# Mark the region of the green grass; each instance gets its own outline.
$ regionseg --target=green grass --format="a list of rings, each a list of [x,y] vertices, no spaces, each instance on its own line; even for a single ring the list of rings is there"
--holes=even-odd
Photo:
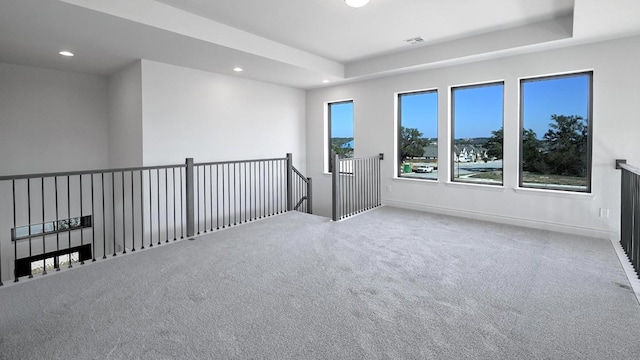
[[[575,177],[558,175],[540,174],[527,172],[523,172],[523,183],[530,184],[546,184],[551,185],[574,186],[587,187],[587,179],[584,177]],[[494,171],[492,172],[483,172],[469,176],[475,179],[502,180],[502,171]]]
[[[539,174],[527,172],[523,172],[523,183],[540,184],[552,184],[557,185],[580,186],[587,186],[587,179],[584,177],[577,177],[557,175],[546,174]]]
[[[503,175],[502,171],[489,171],[487,172],[482,172],[469,176],[470,178],[479,179],[486,179],[491,180],[502,181],[503,177]]]

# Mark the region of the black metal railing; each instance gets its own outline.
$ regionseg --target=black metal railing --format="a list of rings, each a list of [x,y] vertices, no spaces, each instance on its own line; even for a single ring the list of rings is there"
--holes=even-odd
[[[185,236],[185,216],[184,185],[185,165],[174,165],[25,175],[0,177],[0,196],[5,199],[4,204],[11,204],[10,216],[2,216],[1,224],[4,234],[11,234],[10,241],[0,235],[0,261],[4,261],[7,268],[12,264],[5,259],[14,259],[13,270],[15,281],[21,276],[33,276],[32,263],[41,262],[40,270],[44,275],[49,270],[60,270],[59,256],[64,255],[70,256],[71,248],[83,255],[78,258],[80,265],[87,261],[143,249]],[[7,273],[0,262],[0,279]],[[73,263],[70,258],[66,266],[72,267]],[[89,245],[91,251],[82,250]],[[3,212],[8,212],[5,205]]]
[[[7,176],[0,177],[0,239],[0,285],[13,273],[15,282],[22,276],[33,277],[35,263],[42,274],[54,269],[60,270],[62,256],[67,258],[65,266],[73,267],[72,255],[81,263],[144,249],[211,231],[282,213],[290,210],[311,211],[311,180],[304,177],[293,167],[291,153],[284,158],[234,161],[194,164],[193,159],[187,159],[185,164],[115,169]],[[307,188],[301,189],[300,181],[306,182]]]
[[[196,225],[197,233],[217,230],[282,213],[287,210],[286,201],[286,158],[275,158],[271,159],[219,162],[195,164],[196,176]]]
[[[626,253],[636,272],[636,274],[640,274],[640,168],[629,165],[627,165],[625,160],[616,160],[616,168],[622,169],[621,180],[621,227],[620,231],[621,237],[620,242],[622,247]]]
[[[311,214],[312,212],[312,179],[305,176],[294,167],[292,167],[292,195],[291,199],[293,200],[291,207],[294,210]]]
[[[380,162],[383,158],[383,153],[378,156],[365,158],[349,158],[341,159],[336,155],[332,160],[334,165],[332,175],[332,220],[337,221],[371,209],[381,205],[380,172]]]

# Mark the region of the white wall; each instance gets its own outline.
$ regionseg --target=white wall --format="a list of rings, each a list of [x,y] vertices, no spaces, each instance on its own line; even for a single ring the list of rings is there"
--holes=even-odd
[[[108,164],[108,90],[107,79],[103,77],[0,63],[0,175],[8,175],[106,168]],[[0,187],[0,248],[2,280],[7,281],[12,275],[13,246],[9,236],[14,220],[12,210],[12,186],[10,181],[2,181]],[[29,224],[24,197],[25,181],[16,181],[18,209],[16,213],[16,222],[19,227]],[[42,223],[41,202],[40,181],[32,181],[32,203],[34,207],[31,223]],[[48,179],[45,185],[47,201],[45,221],[55,220],[55,209],[51,206],[54,190],[53,179]],[[67,218],[66,199],[66,179],[60,177],[60,218]],[[78,198],[71,195],[72,217],[79,215]],[[77,242],[78,233],[75,231],[73,244]],[[72,190],[79,186],[72,181]],[[85,182],[85,194],[90,193]],[[19,248],[24,248],[26,243],[22,242]],[[33,249],[42,243],[36,242]],[[85,201],[85,210],[89,203]]]
[[[305,91],[243,79],[239,76],[226,76],[143,60],[134,63],[108,78],[6,64],[0,64],[0,176],[21,173],[32,173],[182,163],[186,157],[193,157],[199,162],[222,160],[284,157],[287,152],[294,153],[294,164],[304,173],[306,161]],[[11,182],[0,183],[0,203],[10,205],[0,207],[0,230],[13,228]],[[0,256],[3,281],[9,279],[12,270],[12,245],[7,236],[0,236]],[[108,239],[112,238],[110,176],[105,177],[106,205],[105,233]],[[123,204],[119,172],[115,180],[116,235],[122,234],[120,212]],[[40,182],[33,184],[32,201],[38,212],[32,216],[31,223],[43,222],[38,201],[42,195],[38,189]],[[91,205],[89,180],[85,177],[84,214]],[[79,216],[79,196],[71,195],[71,216]],[[95,219],[98,241],[102,237],[101,205]],[[17,226],[29,224],[26,210],[19,210]],[[157,199],[151,210],[155,227],[164,218],[163,212],[155,215]],[[129,181],[131,174],[127,173],[124,205],[130,206]],[[49,181],[44,185],[48,204],[55,192]],[[45,221],[54,221],[56,210],[47,205]],[[138,214],[140,210],[136,191],[134,210],[128,207],[125,212]],[[124,231],[127,235],[134,232],[129,218]],[[141,220],[135,219],[136,235],[141,229]],[[145,190],[142,197],[145,205],[150,201]],[[145,226],[145,240],[149,233],[149,222]],[[80,186],[72,181],[72,191]],[[145,176],[143,188],[149,187]],[[150,210],[144,209],[145,219]],[[60,188],[66,187],[62,178]],[[154,242],[158,235],[154,229]]]
[[[108,165],[108,131],[107,80],[103,77],[0,63],[0,175],[27,173],[103,168]]]
[[[616,237],[619,227],[619,171],[614,169],[614,159],[625,158],[632,164],[640,165],[640,143],[637,138],[640,133],[640,92],[639,88],[640,70],[636,62],[640,56],[640,37],[618,40],[417,72],[315,90],[307,92],[307,162],[308,175],[314,178],[314,197],[316,213],[330,216],[330,176],[324,173],[324,108],[327,101],[354,98],[356,156],[370,156],[381,152],[385,154],[382,170],[383,203],[397,206],[527,226],[606,237]],[[591,69],[594,71],[593,84],[593,162],[592,195],[576,194],[560,194],[531,190],[517,190],[518,159],[517,148],[519,128],[518,121],[519,105],[518,82],[520,77],[543,75]],[[448,183],[449,142],[449,86],[504,79],[505,85],[504,148],[504,186],[500,188]],[[426,88],[437,88],[439,92],[439,182],[429,182],[394,178],[394,138],[395,124],[394,93]],[[610,209],[610,218],[599,218],[599,208]]]
[[[232,76],[211,73],[150,61],[142,60],[143,120],[143,149],[144,165],[155,165],[171,163],[183,163],[186,157],[192,157],[198,162],[283,157],[289,152],[294,155],[294,164],[304,172],[305,156],[305,91],[244,79],[242,75]]]
[[[137,61],[109,77],[109,113],[110,117],[109,126],[109,168],[142,166],[142,68],[141,61]]]

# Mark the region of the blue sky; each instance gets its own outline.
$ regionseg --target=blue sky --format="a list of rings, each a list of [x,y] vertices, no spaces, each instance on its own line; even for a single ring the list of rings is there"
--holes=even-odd
[[[588,106],[589,75],[578,75],[544,80],[526,81],[522,87],[524,95],[523,114],[523,124],[526,129],[533,129],[540,139],[547,132],[551,114],[566,115],[577,115],[587,118]],[[454,109],[454,134],[456,138],[490,137],[492,132],[503,127],[503,83],[497,83],[484,86],[463,87],[453,90]],[[402,126],[418,129],[424,137],[437,138],[437,116],[438,94],[436,91],[401,95],[400,100]],[[332,137],[353,137],[353,102],[335,104],[331,105]],[[518,121],[518,119],[508,119],[505,121]]]
[[[452,94],[453,99],[454,133],[454,139],[464,138],[485,137],[491,137],[491,132],[501,128],[503,124],[503,91],[504,87],[502,83],[497,83],[484,86],[475,86],[453,89]]]
[[[525,129],[533,129],[536,133],[538,138],[542,138],[547,131],[551,114],[566,115],[579,115],[587,120],[589,99],[588,95],[589,89],[589,76],[585,75],[577,76],[558,78],[542,81],[528,81],[524,83],[523,88],[524,97],[523,112],[523,125]]]
[[[331,137],[353,137],[354,132],[353,127],[353,102],[343,102],[341,103],[337,103],[331,104],[330,108],[331,112]]]
[[[437,109],[438,99],[438,95],[436,91],[418,93],[404,94],[400,96],[399,106],[401,110],[401,116],[402,126],[409,128],[417,128],[427,138],[437,138],[437,121],[438,113]]]

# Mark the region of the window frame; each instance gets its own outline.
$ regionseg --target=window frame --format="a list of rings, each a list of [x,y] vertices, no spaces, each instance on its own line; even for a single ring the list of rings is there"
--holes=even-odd
[[[544,75],[525,77],[519,79],[519,99],[518,144],[518,189],[535,190],[551,192],[553,191],[571,194],[571,193],[580,194],[592,194],[592,173],[593,125],[593,70],[583,70],[549,75]],[[587,122],[587,181],[585,190],[569,189],[565,189],[557,187],[544,187],[528,186],[524,184],[523,167],[523,160],[524,156],[523,145],[524,115],[524,84],[531,82],[575,77],[588,75],[588,85],[587,114],[586,118]]]
[[[481,186],[504,187],[505,179],[504,146],[504,135],[505,113],[505,80],[496,80],[491,81],[462,85],[449,86],[450,116],[449,122],[450,130],[450,159],[449,163],[450,169],[449,183],[456,184],[460,184],[476,186]],[[502,173],[502,179],[501,183],[462,181],[455,179],[455,168],[456,164],[455,157],[455,100],[454,91],[458,89],[468,89],[479,88],[500,85],[502,86],[502,119],[503,139]]]
[[[405,91],[396,93],[397,114],[396,129],[396,155],[397,165],[395,166],[396,170],[395,176],[399,179],[407,179],[423,181],[432,181],[437,182],[439,178],[423,178],[403,176],[401,174],[402,161],[400,148],[402,141],[402,106],[401,97],[406,96],[411,96],[434,93],[436,96],[436,138],[438,142],[438,148],[440,147],[438,134],[439,130],[439,95],[438,88],[428,89]],[[440,159],[438,158],[435,163],[438,165]]]
[[[353,99],[346,99],[344,100],[330,101],[326,103],[325,108],[327,112],[326,120],[327,118],[327,134],[325,140],[325,144],[327,147],[325,154],[327,158],[327,164],[326,169],[327,173],[332,174],[332,153],[331,149],[332,129],[332,113],[331,108],[333,105],[337,105],[351,103],[353,107],[354,111],[352,118],[353,123],[354,127],[354,153],[355,151],[355,107]]]
[[[86,215],[71,218],[69,219],[63,219],[16,227],[11,229],[11,240],[16,241],[53,234],[73,231],[92,227],[92,215]]]

